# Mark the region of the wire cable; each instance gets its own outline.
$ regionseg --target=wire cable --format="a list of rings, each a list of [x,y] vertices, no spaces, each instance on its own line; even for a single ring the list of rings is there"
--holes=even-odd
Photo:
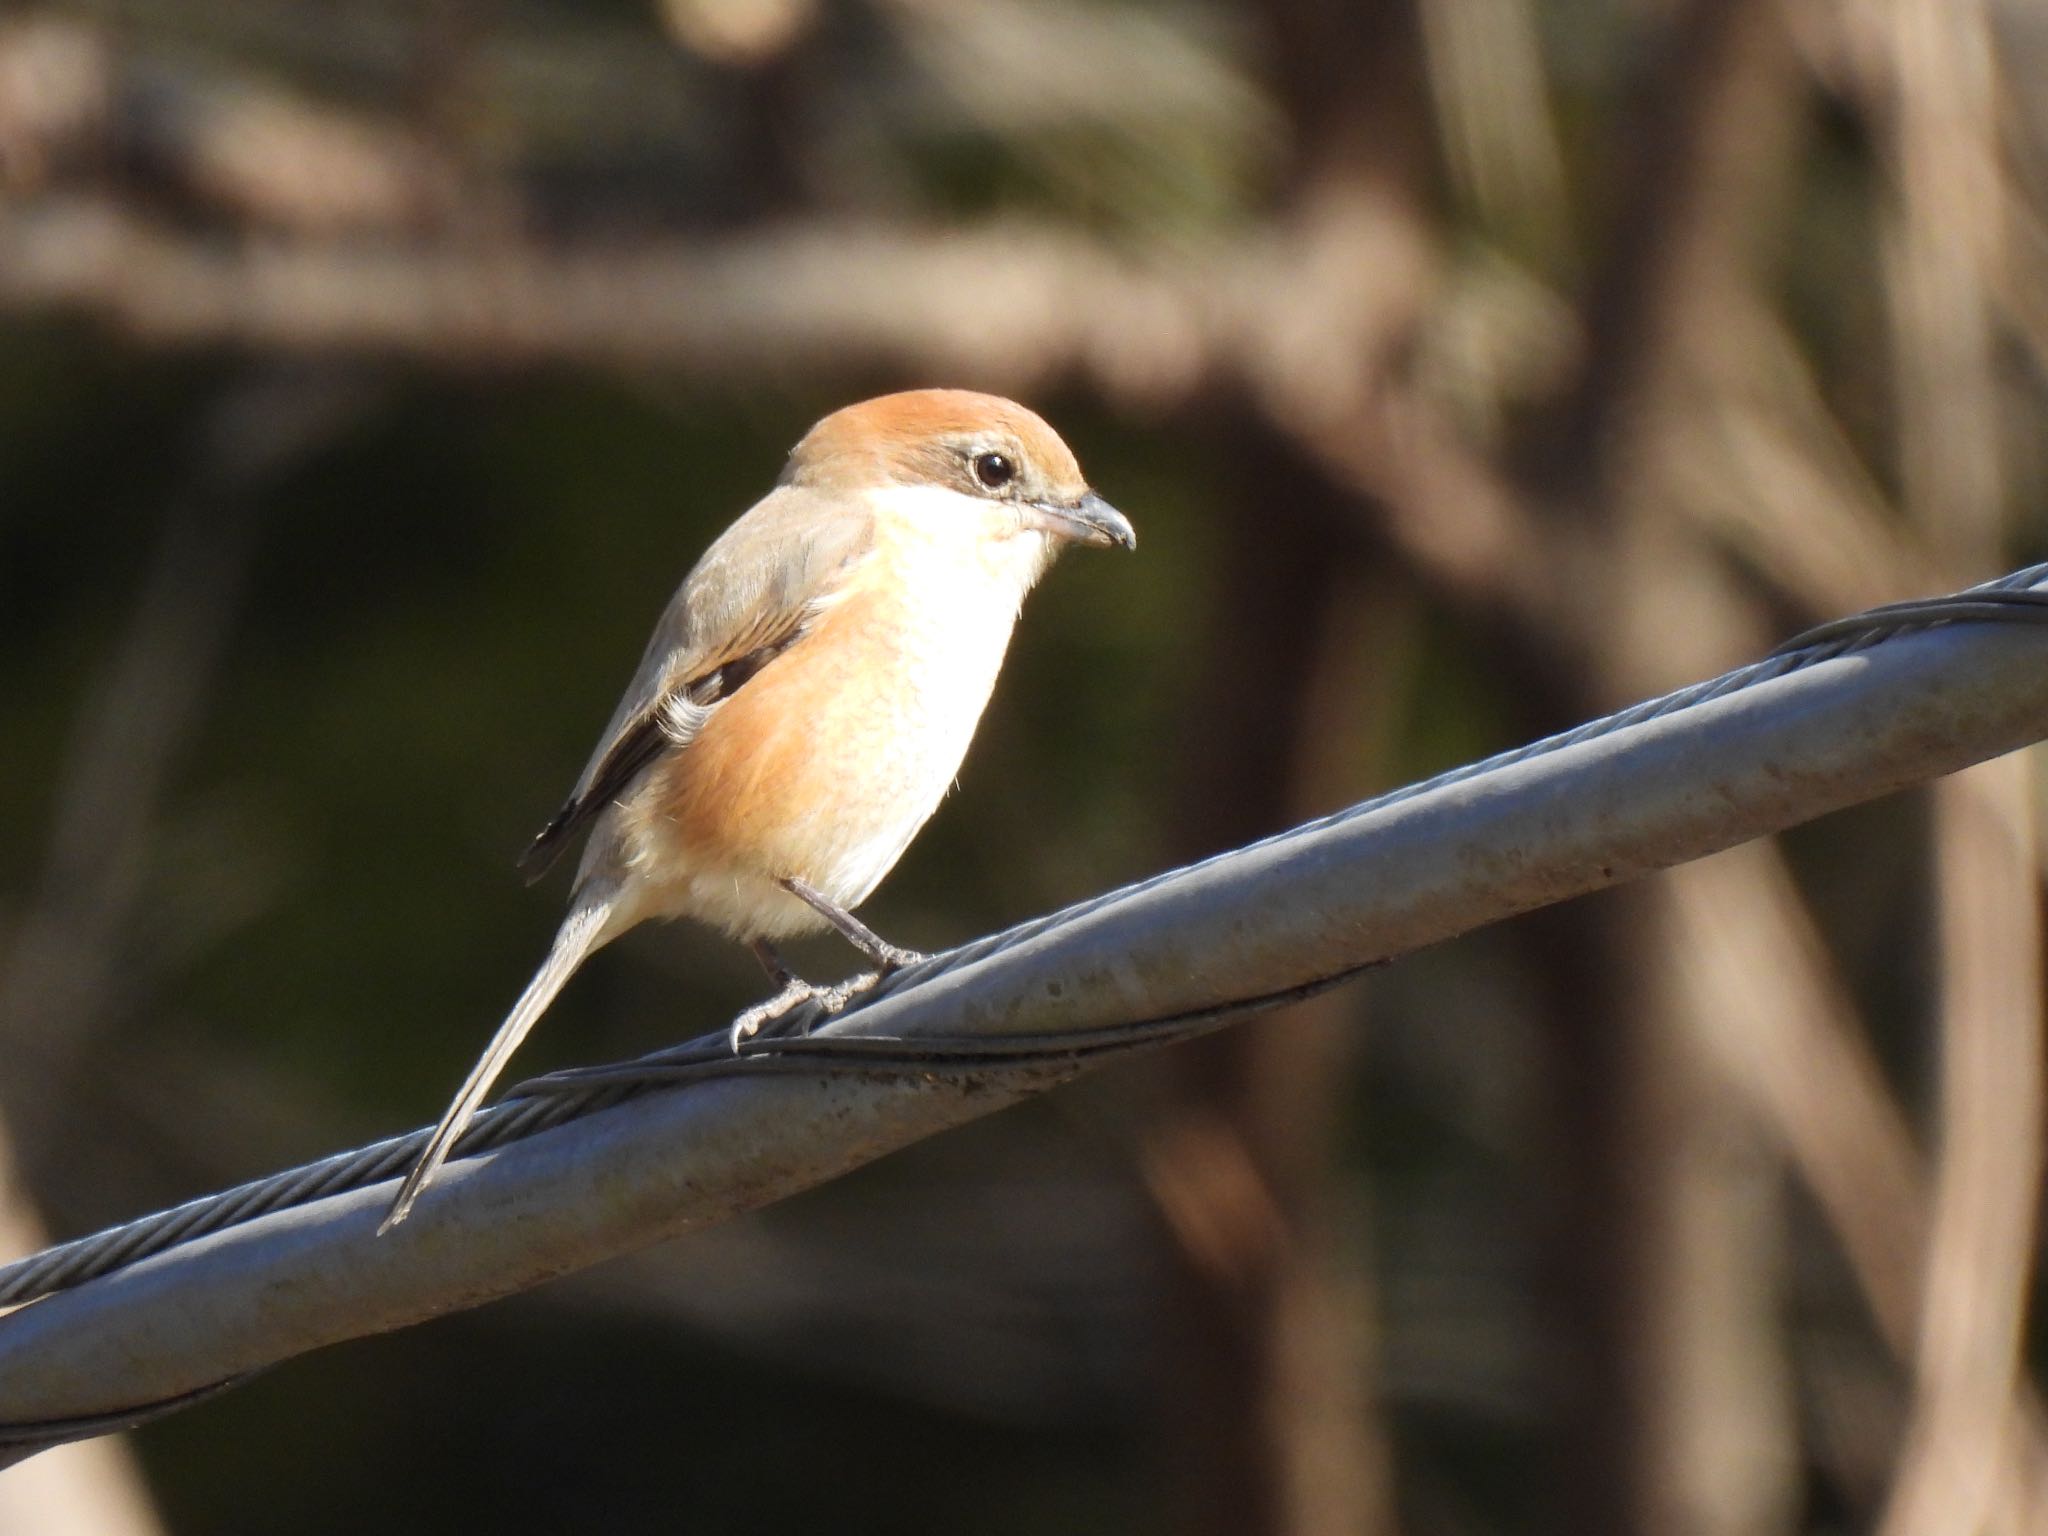
[[[1336,986],[1365,966],[1195,1012],[1090,1031],[1001,1037],[920,1035],[916,1040],[857,1033],[858,1014],[871,1003],[1001,952],[1195,869],[1337,825],[1870,647],[1904,633],[1957,623],[2048,624],[2048,564],[2041,563],[1949,596],[1883,605],[1806,631],[1760,660],[1567,731],[1397,789],[1254,844],[1129,885],[945,952],[882,979],[833,1017],[833,1033],[807,1034],[820,1018],[816,1008],[794,1012],[774,1033],[748,1040],[735,1052],[724,1029],[629,1061],[559,1072],[520,1083],[476,1119],[450,1160],[475,1155],[607,1109],[641,1093],[671,1089],[714,1078],[759,1074],[979,1072],[1156,1047]],[[187,1241],[272,1213],[395,1178],[412,1164],[431,1132],[423,1128],[195,1200],[0,1266],[0,1307],[15,1306],[111,1273]],[[30,1436],[32,1427],[19,1426],[6,1435]]]

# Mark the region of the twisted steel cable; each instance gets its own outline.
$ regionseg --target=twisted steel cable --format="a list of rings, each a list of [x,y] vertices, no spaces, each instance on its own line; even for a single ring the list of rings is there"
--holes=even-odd
[[[1296,838],[1767,682],[1812,665],[1869,648],[1897,635],[1953,623],[2048,623],[2048,565],[2040,563],[1953,595],[1883,605],[1806,631],[1753,663],[1564,732],[1392,791],[1242,848],[1126,886],[966,944],[884,978],[834,1016],[830,1033],[805,1034],[820,1018],[815,1009],[792,1014],[779,1033],[746,1041],[735,1051],[723,1030],[625,1062],[560,1072],[521,1083],[477,1120],[455,1148],[455,1158],[481,1153],[617,1105],[636,1095],[717,1077],[765,1073],[985,1071],[1008,1064],[1130,1051],[1163,1044],[1334,986],[1357,971],[1353,970],[1209,1009],[1081,1033],[905,1039],[857,1032],[859,1014],[868,1004],[1029,940],[1172,877]],[[101,1277],[190,1240],[275,1212],[395,1178],[411,1165],[430,1134],[425,1127],[171,1208],[0,1266],[0,1307],[12,1306]]]

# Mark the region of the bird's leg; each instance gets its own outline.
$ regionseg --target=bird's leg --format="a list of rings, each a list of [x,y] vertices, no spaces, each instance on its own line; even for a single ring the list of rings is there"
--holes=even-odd
[[[749,942],[749,948],[771,981],[781,989],[787,989],[801,981],[788,967],[779,954],[765,939],[755,938]]]
[[[851,913],[803,881],[795,878],[785,878],[779,883],[817,912],[851,944],[878,967],[881,976],[921,962],[928,958],[925,954],[891,944],[881,938]]]

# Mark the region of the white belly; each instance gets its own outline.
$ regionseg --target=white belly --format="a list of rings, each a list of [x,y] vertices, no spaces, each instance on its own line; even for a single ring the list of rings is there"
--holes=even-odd
[[[1014,612],[984,606],[978,614],[958,614],[947,625],[901,632],[894,647],[896,660],[886,697],[873,701],[873,730],[862,732],[850,724],[845,737],[864,735],[869,749],[842,767],[846,794],[834,828],[813,842],[812,884],[843,906],[855,907],[878,886],[954,784],[992,690],[1014,625]]]

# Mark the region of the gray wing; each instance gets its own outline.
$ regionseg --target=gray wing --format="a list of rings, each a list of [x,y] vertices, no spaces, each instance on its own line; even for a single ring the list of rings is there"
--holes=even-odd
[[[634,677],[569,798],[521,857],[519,867],[529,881],[540,878],[570,840],[623,793],[664,752],[685,749],[714,709],[798,640],[873,545],[873,517],[859,504],[791,485],[773,491],[715,541],[681,585],[657,624]]]

